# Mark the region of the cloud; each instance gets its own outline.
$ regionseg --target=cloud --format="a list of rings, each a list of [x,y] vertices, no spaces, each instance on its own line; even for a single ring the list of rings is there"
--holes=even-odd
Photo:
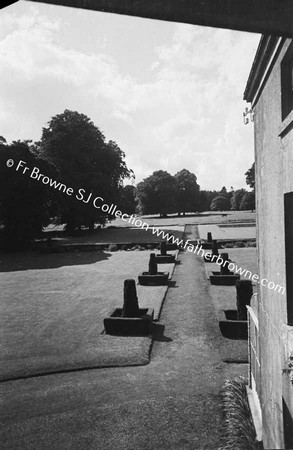
[[[59,20],[51,20],[47,17],[39,13],[37,7],[30,7],[28,12],[19,16],[12,14],[0,14],[1,39],[0,44],[0,76],[1,80],[0,95],[1,100],[0,114],[4,119],[2,125],[5,129],[11,139],[28,137],[28,133],[32,133],[31,137],[36,138],[36,134],[40,135],[41,130],[40,117],[48,121],[53,113],[60,113],[59,107],[64,109],[70,107],[79,109],[82,103],[88,111],[92,111],[91,102],[99,100],[100,110],[113,116],[117,111],[117,116],[124,120],[129,120],[123,109],[116,106],[115,102],[123,104],[131,81],[128,77],[122,77],[115,62],[112,57],[99,51],[95,54],[89,54],[66,46],[61,38],[63,23]],[[9,134],[13,131],[21,134],[15,137]]]
[[[77,51],[63,47],[58,40],[58,32],[62,24],[49,22],[46,18],[39,16],[33,20],[24,15],[22,20],[15,20],[15,29],[4,39],[0,42],[0,51],[1,75],[4,76],[4,71],[8,71],[24,81],[31,81],[43,77],[49,77],[52,81],[57,80],[69,83],[76,87],[86,86],[89,82],[93,88],[98,79],[104,87],[108,87],[109,83],[115,74],[115,65],[111,58],[106,55],[101,54],[97,55],[87,55]]]
[[[253,143],[252,128],[244,127],[242,119],[243,104],[242,96],[259,36],[225,30],[206,29],[184,25],[177,25],[172,44],[157,48],[157,60],[151,65],[156,77],[155,85],[159,81],[164,93],[173,93],[167,100],[168,106],[162,116],[159,124],[154,125],[152,135],[156,141],[153,148],[157,149],[160,144],[162,156],[158,155],[155,160],[174,173],[181,167],[185,167],[197,174],[200,183],[205,188],[221,186],[225,184],[239,187],[245,184],[244,173],[253,161]],[[150,157],[155,156],[155,152],[150,151]]]
[[[115,139],[126,153],[128,165],[135,171],[138,182],[155,170],[162,169],[175,173],[185,167],[194,172],[203,188],[219,188],[226,184],[242,187],[245,182],[244,173],[253,161],[252,127],[244,127],[242,120],[243,103],[242,96],[257,42],[258,36],[226,30],[221,30],[178,24],[165,24],[174,36],[160,44],[160,39],[154,40],[151,58],[149,53],[145,58],[149,65],[146,71],[140,75],[134,69],[136,62],[131,56],[132,48],[125,48],[128,57],[122,70],[117,58],[110,50],[109,42],[114,30],[109,27],[103,35],[99,36],[100,45],[85,52],[78,44],[78,40],[65,39],[73,25],[70,18],[59,18],[56,9],[28,5],[17,14],[17,5],[12,12],[0,13],[0,114],[2,126],[1,134],[8,139],[28,138],[39,139],[41,129],[50,118],[68,108],[87,114],[102,130],[108,139]],[[137,35],[128,40],[136,49],[140,41],[139,26],[136,30]],[[153,33],[161,31],[159,23],[150,21]],[[82,35],[85,30],[78,29],[74,33]],[[132,32],[126,26],[124,33]],[[106,21],[109,16],[105,14],[102,19]],[[148,33],[145,26],[141,32]],[[143,49],[140,57],[144,58]]]

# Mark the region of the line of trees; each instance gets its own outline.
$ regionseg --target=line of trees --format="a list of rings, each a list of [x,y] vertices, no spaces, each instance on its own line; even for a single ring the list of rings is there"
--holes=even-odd
[[[134,173],[126,165],[124,153],[113,140],[108,141],[98,127],[86,116],[75,111],[66,110],[61,114],[54,116],[43,129],[40,141],[14,141],[9,145],[4,138],[0,136],[0,224],[1,236],[7,241],[26,244],[31,242],[49,224],[63,224],[69,232],[85,227],[92,230],[96,224],[104,224],[109,216],[93,206],[93,202],[78,201],[75,195],[69,196],[26,175],[22,169],[16,171],[16,164],[21,160],[25,162],[25,166],[31,169],[36,167],[49,178],[56,180],[71,188],[76,193],[81,187],[87,196],[91,194],[101,196],[107,204],[115,203],[122,212],[129,214],[159,214],[163,217],[168,214],[175,213],[184,215],[189,212],[255,209],[254,180],[255,175],[254,164],[245,174],[247,183],[253,190],[248,192],[244,189],[235,190],[231,187],[229,193],[225,186],[219,191],[200,190],[195,174],[184,168],[174,175],[162,170],[155,171],[136,186],[130,185],[123,186],[124,179],[134,178]],[[10,167],[6,164],[8,160],[13,160],[15,164]]]
[[[226,195],[222,193],[214,198],[209,208],[213,211],[219,211],[232,210],[236,211],[243,210],[255,210],[255,191],[247,191],[244,189],[240,189],[235,191],[229,192]]]
[[[104,198],[107,203],[119,203],[124,178],[132,178],[133,173],[127,166],[125,162],[125,154],[114,141],[106,141],[105,137],[97,126],[86,116],[74,111],[66,110],[61,114],[54,116],[42,131],[42,136],[39,142],[25,141],[15,141],[8,144],[3,136],[0,140],[0,223],[4,239],[9,238],[15,242],[30,243],[48,223],[59,224],[65,224],[67,230],[71,232],[82,227],[93,228],[95,223],[104,223],[107,217],[101,210],[94,208],[92,204],[76,200],[75,196],[69,196],[24,174],[21,170],[16,171],[16,165],[19,160],[23,160],[29,168],[38,167],[41,173],[70,187],[76,192],[82,187],[88,194],[92,192]],[[7,162],[11,158],[16,164],[12,167],[7,167]]]
[[[197,211],[199,208],[199,194],[200,188],[198,184],[196,175],[184,169],[173,176],[167,172],[162,170],[156,171],[150,176],[138,184],[135,191],[135,200],[137,203],[137,212],[141,214],[159,214],[163,217],[170,213],[176,213],[185,215],[186,211]]]
[[[230,192],[228,192],[225,185],[221,190],[213,199],[210,205],[210,209],[214,211],[235,210],[251,210],[251,211],[255,210],[255,163],[253,163],[251,167],[245,174],[246,178],[246,182],[252,189],[252,191],[248,191],[244,189],[234,190],[232,186]]]
[[[122,194],[124,211],[130,214],[134,213],[143,214],[159,214],[163,217],[169,214],[176,213],[179,215],[189,212],[216,211],[237,210],[255,210],[254,176],[255,177],[254,163],[251,168],[245,174],[247,184],[254,190],[248,191],[245,189],[234,190],[233,186],[228,192],[225,186],[219,191],[200,190],[196,175],[186,169],[182,169],[173,176],[169,173],[162,170],[156,171],[137,185],[136,187],[128,185],[121,189]]]

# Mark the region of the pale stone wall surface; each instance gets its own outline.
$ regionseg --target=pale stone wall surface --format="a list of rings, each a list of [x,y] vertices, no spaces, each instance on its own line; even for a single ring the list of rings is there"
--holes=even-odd
[[[279,55],[277,60],[262,92],[255,109],[255,135],[256,169],[257,221],[257,231],[259,276],[282,286],[286,286],[284,220],[284,193],[293,191],[293,129],[282,138],[278,136],[284,127],[282,123],[281,104],[281,88],[280,63],[291,41],[287,40]],[[282,397],[288,389],[288,378],[281,375],[284,364],[286,343],[283,330],[287,320],[286,296],[260,285],[258,312],[260,328],[261,392],[259,393],[263,417],[264,443],[265,448],[284,448],[283,427]],[[288,391],[292,393],[292,387]]]

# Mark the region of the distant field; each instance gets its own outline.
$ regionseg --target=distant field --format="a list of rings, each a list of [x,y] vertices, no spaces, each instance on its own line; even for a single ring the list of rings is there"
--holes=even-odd
[[[142,220],[152,226],[173,226],[187,224],[209,224],[207,223],[227,224],[235,222],[255,222],[256,215],[255,212],[247,211],[228,211],[218,212],[206,211],[208,212],[196,213],[189,213],[184,217],[176,215],[170,215],[166,218],[161,218],[157,215],[137,216],[137,218]],[[126,227],[130,225],[119,218],[109,224],[121,227]]]
[[[183,226],[186,224],[206,224],[210,223],[223,224],[228,224],[240,222],[255,223],[256,213],[248,211],[228,211],[218,212],[206,211],[208,212],[196,213],[187,213],[185,217],[181,216],[179,218],[177,214],[170,215],[166,218],[162,218],[158,215],[154,215],[136,216],[136,220],[140,220],[152,226],[161,227],[170,227]],[[115,227],[116,228],[133,228],[133,225],[121,219],[115,219],[115,220],[108,222],[104,229]],[[50,225],[46,229],[47,232],[59,232],[63,230],[63,225],[57,226]]]
[[[122,227],[114,226],[116,227],[111,227],[100,229],[90,233],[82,232],[81,235],[77,235],[70,237],[59,231],[57,235],[52,232],[54,239],[57,239],[60,244],[91,243],[146,243],[159,242],[162,238],[155,233],[152,232],[152,226],[149,230],[133,227]],[[184,224],[180,226],[161,226],[156,228],[163,229],[165,233],[173,234],[177,238],[182,238],[184,230]],[[44,237],[46,237],[44,232]]]
[[[73,236],[69,236],[62,232],[64,226],[48,226],[43,235],[43,239],[51,236],[62,244],[71,243],[136,243],[157,242],[161,240],[161,236],[158,236],[152,232],[152,227],[163,229],[165,233],[173,234],[177,238],[182,239],[185,225],[198,225],[203,226],[209,224],[223,226],[232,226],[236,224],[237,228],[242,223],[255,226],[255,214],[248,211],[240,211],[236,212],[228,211],[222,213],[210,211],[198,214],[188,214],[184,217],[176,215],[171,215],[166,218],[161,218],[158,216],[136,216],[137,226],[119,219],[109,222],[106,227],[94,231],[90,233],[85,230],[79,234],[77,233]],[[236,229],[232,232],[241,240],[241,233],[247,235],[242,238],[255,237],[255,231],[249,231],[249,226],[247,230],[239,233]],[[223,229],[217,228],[218,232],[222,234],[232,234],[231,228]],[[147,224],[150,229],[148,230],[140,228],[141,224]],[[215,235],[215,239],[221,239]],[[204,230],[205,236],[202,238],[207,238]]]

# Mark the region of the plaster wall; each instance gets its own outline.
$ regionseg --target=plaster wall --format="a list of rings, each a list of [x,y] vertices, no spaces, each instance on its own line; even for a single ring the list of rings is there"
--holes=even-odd
[[[284,193],[293,191],[293,130],[289,131],[281,139],[280,134],[284,127],[281,114],[281,84],[280,63],[291,41],[287,40],[281,51],[255,107],[255,141],[256,175],[258,260],[259,276],[286,288],[285,251],[284,220]],[[284,331],[284,325],[287,321],[287,307],[286,295],[270,289],[259,284],[258,309],[260,340],[261,390],[258,392],[262,409],[263,425],[264,447],[278,449],[285,448],[283,424],[283,412],[282,399],[283,391],[288,392],[287,387],[283,390],[283,384],[289,382],[282,373],[285,358],[286,338]],[[289,392],[293,393],[290,387]]]

